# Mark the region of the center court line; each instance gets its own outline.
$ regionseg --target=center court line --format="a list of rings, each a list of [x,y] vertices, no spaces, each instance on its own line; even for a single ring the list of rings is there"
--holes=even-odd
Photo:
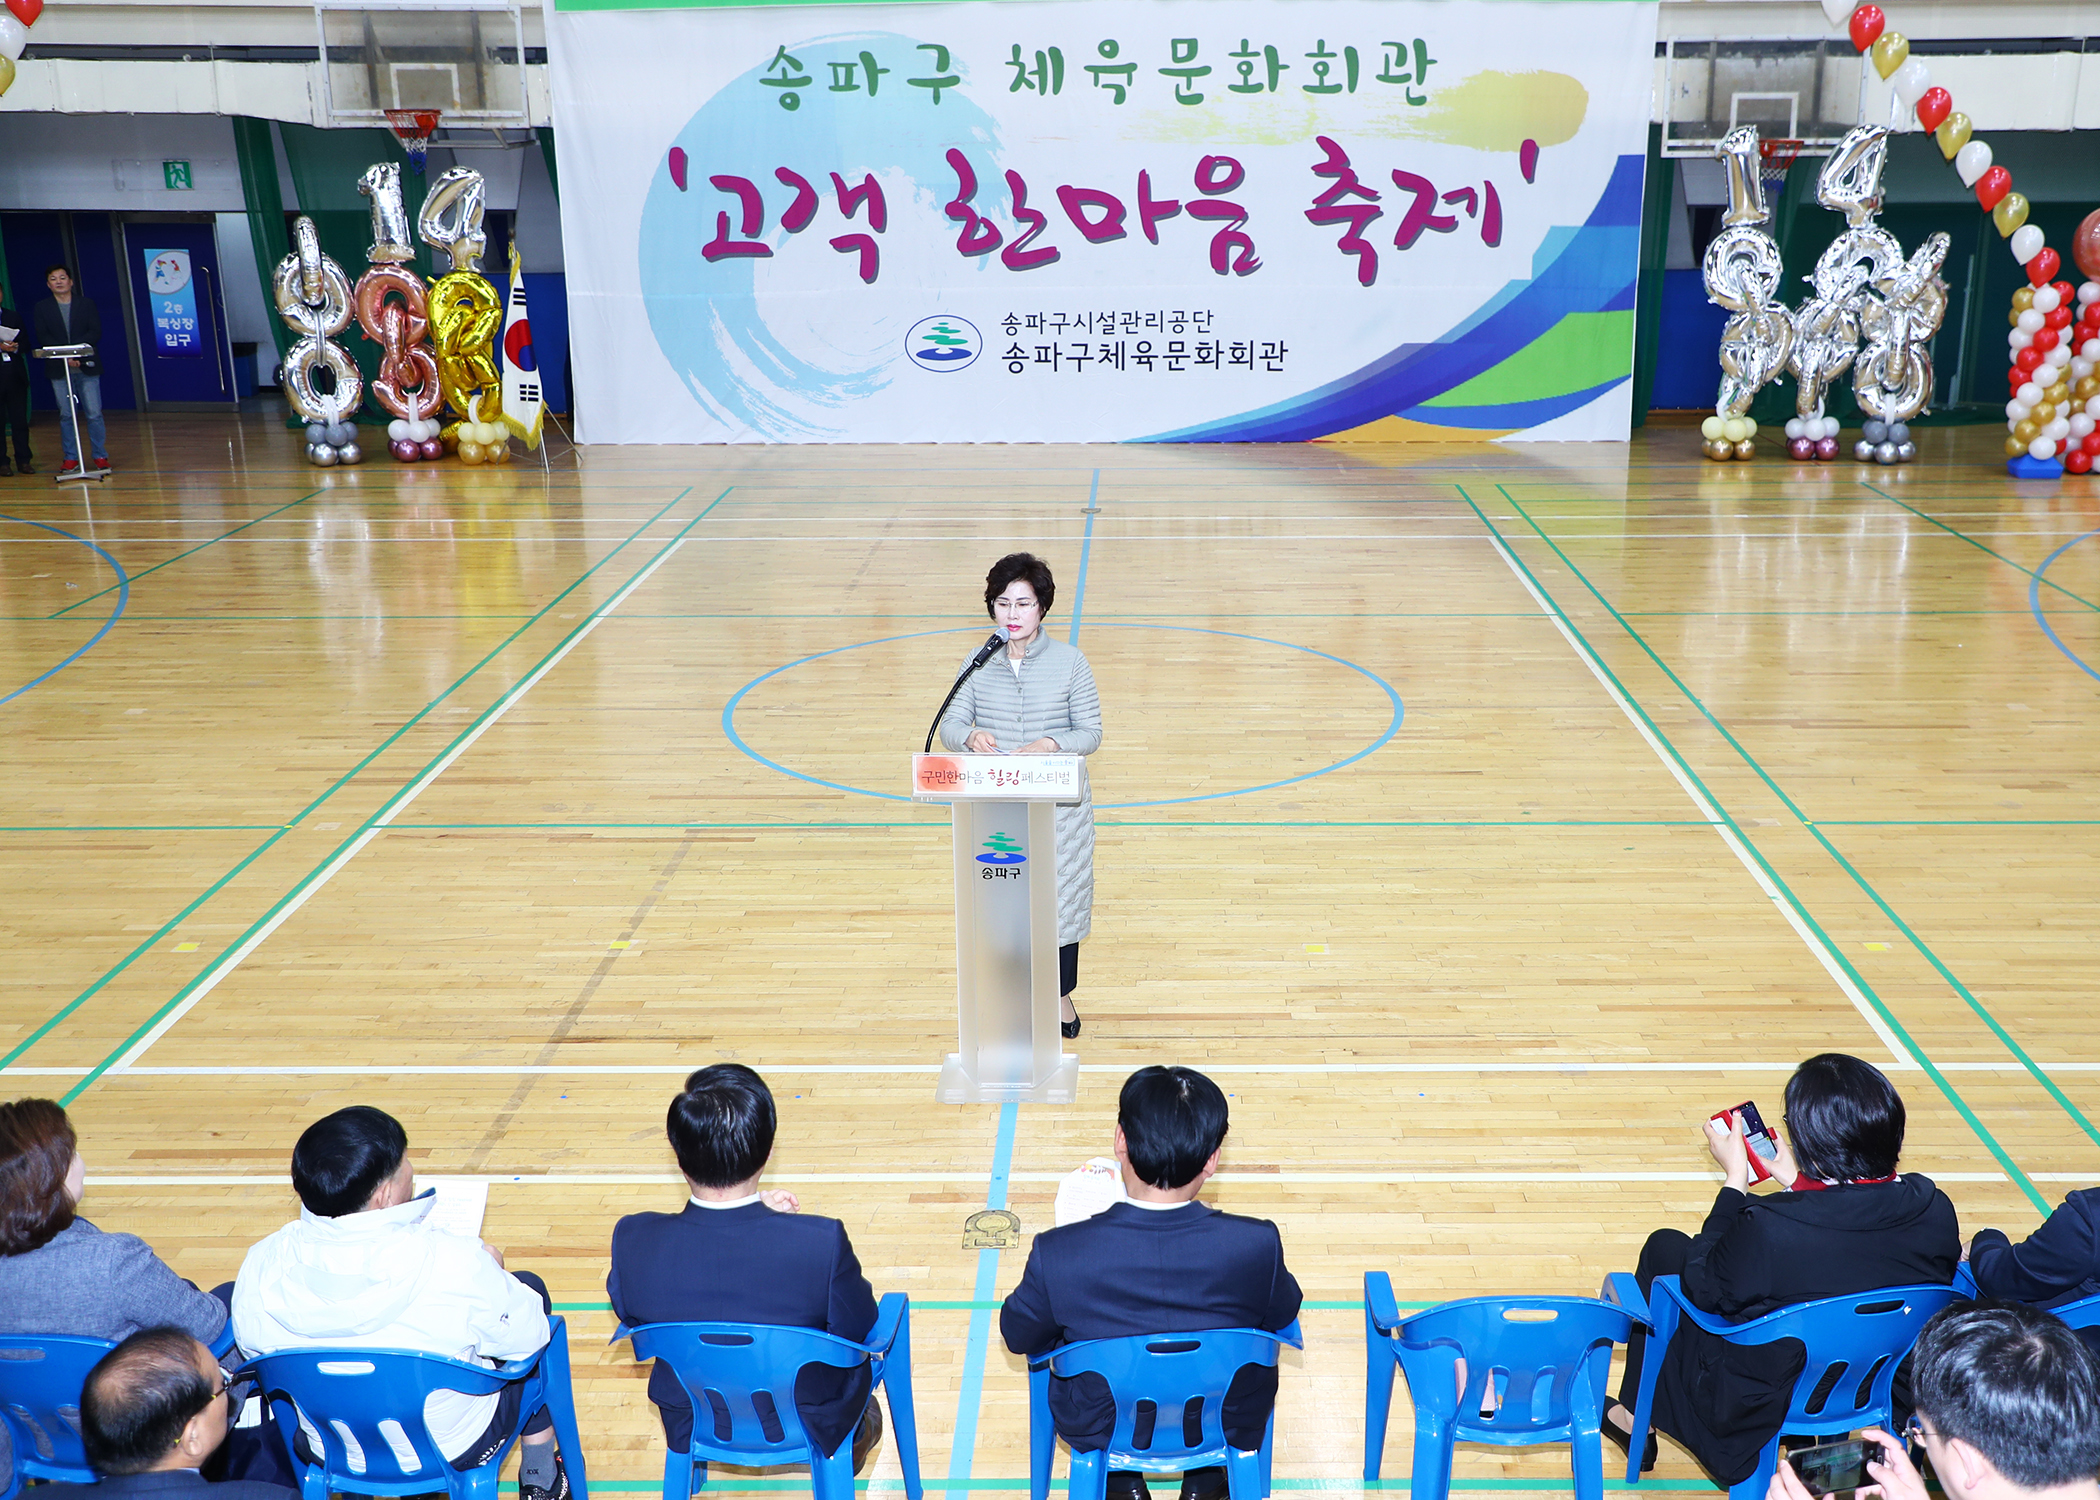
[[[124,1072],[320,889],[551,670],[682,546],[689,532],[722,500],[722,495],[691,520],[609,599],[594,609],[531,673],[504,693],[412,781],[387,800],[326,862],[309,874],[282,900],[247,930],[241,939],[178,994],[149,1028],[116,1057],[102,1062],[61,1099],[67,1105],[106,1072]]]
[[[1337,1063],[1203,1064],[1200,1070],[1212,1075],[1489,1075],[1494,1074],[1588,1076],[1672,1074],[1793,1073],[1797,1061],[1498,1061],[1441,1061]],[[135,1065],[120,1070],[124,1077],[354,1077],[437,1076],[510,1078],[523,1075],[684,1077],[690,1073],[692,1064],[464,1064],[361,1064],[201,1065]],[[942,1070],[936,1064],[819,1064],[751,1063],[769,1075],[934,1076]],[[79,1077],[91,1071],[87,1066],[0,1066],[0,1077]],[[1937,1063],[1939,1072],[2026,1073],[2026,1067],[2015,1060]],[[2100,1073],[2100,1062],[2071,1061],[2048,1064],[2048,1072]],[[1120,1063],[1079,1064],[1082,1072],[1121,1077],[1127,1069]],[[1923,1072],[1921,1064],[1891,1062],[1887,1071]]]

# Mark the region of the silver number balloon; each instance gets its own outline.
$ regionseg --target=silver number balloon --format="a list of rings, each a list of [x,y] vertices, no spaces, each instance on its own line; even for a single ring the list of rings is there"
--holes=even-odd
[[[449,255],[453,271],[479,272],[488,241],[485,230],[486,185],[481,173],[474,169],[456,166],[440,174],[432,184],[418,218],[418,234],[426,244]]]
[[[1880,297],[1868,300],[1860,319],[1865,344],[1854,370],[1855,393],[1863,410],[1886,422],[1906,422],[1923,410],[1932,395],[1933,375],[1929,345],[1945,317],[1948,287],[1938,274],[1951,245],[1948,234],[1934,233],[1913,257],[1875,285]]]
[[[1758,134],[1754,127],[1741,127],[1724,138],[1718,150],[1728,172],[1730,204],[1722,230],[1709,245],[1701,268],[1709,299],[1732,313],[1720,341],[1719,356],[1723,371],[1715,408],[1720,417],[1742,417],[1758,390],[1787,368],[1795,331],[1787,309],[1776,300],[1783,275],[1783,262],[1778,246],[1764,226],[1768,215],[1758,170]]]
[[[287,352],[282,385],[294,410],[310,422],[339,423],[357,410],[362,394],[361,372],[347,352],[328,337],[345,329],[353,312],[352,286],[341,266],[321,251],[313,220],[302,215],[293,225],[294,250],[276,269],[272,282],[273,298],[282,320],[301,336]],[[324,366],[334,375],[333,388],[325,392],[317,388],[313,375]]]
[[[1886,126],[1857,126],[1845,136],[1834,153],[1827,159],[1819,175],[1817,202],[1826,209],[1845,214],[1850,225],[1857,227],[1871,223],[1882,203],[1882,179],[1887,155],[1889,131]]]
[[[287,398],[297,412],[310,421],[338,423],[356,411],[362,395],[362,378],[355,363],[342,347],[330,340],[309,336],[297,341],[287,355],[282,378]],[[325,393],[317,388],[314,377],[320,367],[328,368],[334,376],[333,389]]]
[[[371,200],[371,222],[373,242],[368,251],[368,260],[375,264],[407,264],[415,257],[401,185],[399,163],[388,162],[371,165],[358,181],[358,191]]]

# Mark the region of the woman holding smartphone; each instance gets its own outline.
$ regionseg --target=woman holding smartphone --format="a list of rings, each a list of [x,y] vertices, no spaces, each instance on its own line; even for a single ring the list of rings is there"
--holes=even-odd
[[[1892,1286],[1951,1283],[1961,1250],[1954,1206],[1928,1177],[1897,1172],[1905,1126],[1904,1104],[1883,1073],[1858,1057],[1823,1053],[1802,1063],[1786,1084],[1784,1137],[1775,1130],[1776,1157],[1768,1165],[1781,1190],[1751,1197],[1749,1152],[1740,1115],[1706,1122],[1706,1145],[1726,1178],[1698,1234],[1659,1228],[1646,1241],[1635,1274],[1644,1293],[1658,1276],[1676,1274],[1690,1303],[1730,1322],[1746,1322],[1788,1306]],[[1684,1322],[1665,1351],[1654,1394],[1652,1426],[1683,1444],[1721,1486],[1733,1485],[1754,1473],[1762,1448],[1779,1431],[1806,1354],[1797,1340],[1739,1348]],[[1647,1352],[1640,1328],[1631,1337],[1619,1399],[1607,1405],[1602,1430],[1623,1449],[1630,1444],[1631,1414]],[[1651,1434],[1641,1467],[1653,1467],[1657,1446]]]

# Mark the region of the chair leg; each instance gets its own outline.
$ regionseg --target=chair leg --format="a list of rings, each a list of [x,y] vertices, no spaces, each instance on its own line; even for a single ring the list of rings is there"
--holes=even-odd
[[[852,1466],[852,1444],[849,1436],[828,1458],[811,1447],[810,1460],[813,1500],[854,1500],[855,1484]]]
[[[1380,1479],[1397,1363],[1390,1341],[1374,1331],[1368,1334],[1365,1411],[1365,1442],[1363,1476],[1368,1482]]]
[[[901,1319],[884,1366],[883,1387],[888,1403],[893,1440],[897,1449],[908,1500],[922,1500],[922,1485],[912,1385],[912,1368],[908,1309]]]
[[[1571,1434],[1571,1459],[1575,1500],[1603,1500],[1604,1493],[1602,1440],[1600,1429],[1578,1419]]]
[[[1030,1372],[1029,1440],[1030,1490],[1031,1500],[1049,1500],[1056,1441],[1055,1429],[1048,1407],[1048,1384],[1051,1377],[1044,1368]]]
[[[705,1483],[706,1465],[694,1463],[689,1453],[667,1449],[662,1494],[664,1500],[688,1500],[698,1486]]]
[[[1108,1470],[1106,1449],[1084,1452],[1074,1449],[1070,1454],[1067,1494],[1069,1500],[1105,1500]]]
[[[1779,1438],[1776,1434],[1761,1451],[1757,1469],[1746,1479],[1730,1487],[1730,1500],[1762,1500],[1770,1486],[1778,1461]]]
[[[1409,1490],[1410,1500],[1445,1500],[1448,1495],[1455,1433],[1448,1421],[1417,1404],[1415,1413],[1416,1427]]]
[[[1227,1447],[1226,1466],[1229,1500],[1266,1500],[1260,1450],[1242,1451]]]
[[[1273,1487],[1272,1476],[1274,1417],[1273,1408],[1266,1424],[1261,1447],[1259,1451],[1259,1468],[1262,1500],[1269,1500]]]
[[[584,1452],[574,1403],[565,1320],[557,1319],[553,1322],[552,1335],[541,1357],[541,1371],[546,1405],[554,1424],[556,1440],[575,1500],[588,1500],[588,1485]]]

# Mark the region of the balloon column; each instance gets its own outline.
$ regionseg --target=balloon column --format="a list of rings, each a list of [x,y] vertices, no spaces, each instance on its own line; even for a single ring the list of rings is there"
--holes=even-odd
[[[1867,55],[1881,78],[1891,83],[1897,102],[1914,112],[1922,128],[1933,133],[1940,150],[1992,220],[2027,273],[2031,287],[2016,294],[2013,314],[2015,344],[2013,400],[2008,403],[2008,470],[2019,477],[2053,477],[2069,467],[2070,401],[2081,377],[2073,377],[2062,403],[2047,394],[2065,384],[2061,379],[2045,386],[2033,377],[2068,368],[2069,360],[2054,364],[2047,356],[2057,348],[2068,348],[2063,334],[2071,325],[2048,322],[2083,293],[2066,281],[2052,282],[2062,264],[2058,252],[2047,247],[2043,232],[2026,222],[2032,208],[2025,196],[2015,191],[2009,170],[1994,164],[1991,146],[1974,138],[1974,121],[1954,108],[1950,91],[1933,85],[1927,65],[1911,56],[1908,38],[1887,29],[1887,17],[1879,5],[1848,0],[1820,0],[1832,25],[1845,24],[1856,50]],[[2021,361],[2046,335],[2052,347],[2023,369]],[[2100,359],[2100,349],[2089,355],[2081,342],[2074,357],[2089,365]],[[2100,270],[2079,261],[2091,284],[2100,280]],[[2032,425],[2044,405],[2055,411],[2046,424]],[[2065,425],[2062,435],[2048,438],[2049,424],[2061,420]],[[2032,329],[2021,325],[2030,311],[2042,320]],[[2073,472],[2091,472],[2094,455],[2087,452],[2087,464]],[[2079,232],[2081,244],[2094,221],[2089,218]]]
[[[2082,223],[2073,245],[2074,261],[2087,278],[2075,291],[2068,280],[2023,287],[2014,292],[2011,321],[2007,453],[2016,473],[2052,475],[2058,462],[2070,474],[2091,474],[2100,462],[2100,210]]]
[[[5,0],[5,8],[0,10],[0,95],[4,95],[11,87],[16,75],[16,63],[27,46],[29,29],[37,20],[43,7],[43,0]]]
[[[1779,247],[1764,226],[1769,216],[1757,167],[1758,133],[1752,126],[1731,131],[1718,148],[1728,170],[1729,206],[1721,230],[1705,251],[1702,272],[1709,299],[1730,312],[1718,349],[1723,372],[1713,417],[1701,424],[1705,455],[1716,461],[1754,457],[1756,424],[1746,414],[1756,392],[1786,369],[1795,334],[1786,307],[1777,298],[1784,267]]]
[[[423,283],[407,265],[414,258],[397,163],[380,163],[368,168],[359,181],[359,191],[370,199],[373,242],[367,254],[371,264],[354,288],[355,313],[366,337],[383,346],[379,375],[372,383],[374,397],[398,419],[389,425],[390,451],[397,460],[435,459],[444,456],[435,414],[442,398],[437,363],[429,344],[426,294]]]
[[[506,462],[509,456],[507,439],[486,435],[476,407],[479,399],[497,397],[501,385],[493,353],[500,328],[502,303],[495,289],[480,272],[479,261],[486,248],[484,179],[474,169],[454,167],[436,178],[419,217],[418,232],[424,243],[449,256],[453,269],[430,285],[428,304],[440,386],[446,405],[463,419],[446,435],[455,439],[463,462]]]
[[[272,293],[281,318],[300,336],[287,353],[282,374],[283,387],[293,409],[305,419],[308,461],[320,467],[361,462],[362,454],[351,419],[359,405],[362,388],[361,374],[345,349],[330,337],[346,329],[352,314],[353,291],[342,267],[321,251],[312,219],[302,216],[294,224],[294,250],[275,270]],[[325,369],[329,375],[327,390],[321,389],[316,377]]]

